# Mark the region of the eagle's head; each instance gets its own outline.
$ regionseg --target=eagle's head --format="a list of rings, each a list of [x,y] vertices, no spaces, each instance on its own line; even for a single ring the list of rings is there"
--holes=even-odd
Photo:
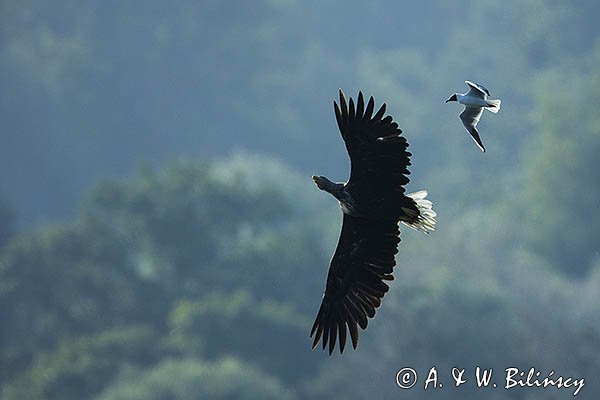
[[[313,181],[319,189],[324,190],[325,190],[333,185],[333,182],[329,181],[330,180],[323,176],[313,175],[312,178]]]
[[[326,177],[322,176],[313,175],[312,178],[313,181],[320,190],[323,190],[332,194],[335,196],[343,189],[344,185],[341,183],[335,183],[331,181]]]

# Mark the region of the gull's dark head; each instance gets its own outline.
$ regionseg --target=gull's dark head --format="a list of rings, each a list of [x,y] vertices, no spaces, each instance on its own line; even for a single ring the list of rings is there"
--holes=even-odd
[[[457,98],[457,94],[455,93],[446,100],[446,103],[453,101],[458,101]]]

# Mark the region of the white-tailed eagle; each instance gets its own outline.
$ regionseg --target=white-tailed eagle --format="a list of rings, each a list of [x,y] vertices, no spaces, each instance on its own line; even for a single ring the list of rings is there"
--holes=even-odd
[[[390,116],[384,116],[386,109],[385,102],[374,115],[374,100],[371,96],[365,107],[363,95],[359,92],[356,105],[351,97],[348,106],[344,93],[340,90],[340,104],[333,103],[338,126],[346,146],[351,162],[350,179],[345,183],[335,183],[322,176],[312,176],[319,189],[329,192],[339,201],[343,214],[343,222],[337,247],[331,261],[322,302],[310,334],[314,338],[313,349],[322,341],[323,350],[328,347],[329,355],[334,351],[337,339],[341,353],[344,349],[348,333],[354,350],[358,344],[358,327],[366,329],[369,318],[373,318],[385,294],[389,288],[385,281],[393,280],[393,271],[400,235],[399,222],[426,233],[435,229],[435,213],[432,209],[432,203],[426,199],[426,190],[406,195],[404,187],[409,181],[408,177],[411,153],[407,151],[408,144],[397,124]]]

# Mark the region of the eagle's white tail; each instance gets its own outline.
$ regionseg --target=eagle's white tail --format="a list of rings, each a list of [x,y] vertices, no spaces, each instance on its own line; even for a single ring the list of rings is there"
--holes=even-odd
[[[406,196],[413,199],[418,209],[419,214],[414,221],[400,221],[404,224],[409,227],[427,234],[431,231],[435,230],[436,224],[436,212],[434,211],[432,202],[426,199],[428,192],[423,190],[417,192],[408,194]]]
[[[486,100],[487,105],[486,109],[493,113],[498,113],[499,109],[500,110],[501,101],[500,99],[488,100],[490,99]]]

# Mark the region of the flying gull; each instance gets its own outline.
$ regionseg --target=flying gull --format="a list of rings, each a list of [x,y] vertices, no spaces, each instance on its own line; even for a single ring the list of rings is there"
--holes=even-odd
[[[459,116],[464,126],[473,139],[481,150],[485,152],[486,150],[476,128],[485,108],[495,114],[500,110],[501,100],[497,99],[488,99],[489,93],[488,89],[481,85],[470,81],[464,81],[469,87],[469,92],[462,94],[456,93],[446,100],[446,102],[455,101],[465,106],[464,110]]]

